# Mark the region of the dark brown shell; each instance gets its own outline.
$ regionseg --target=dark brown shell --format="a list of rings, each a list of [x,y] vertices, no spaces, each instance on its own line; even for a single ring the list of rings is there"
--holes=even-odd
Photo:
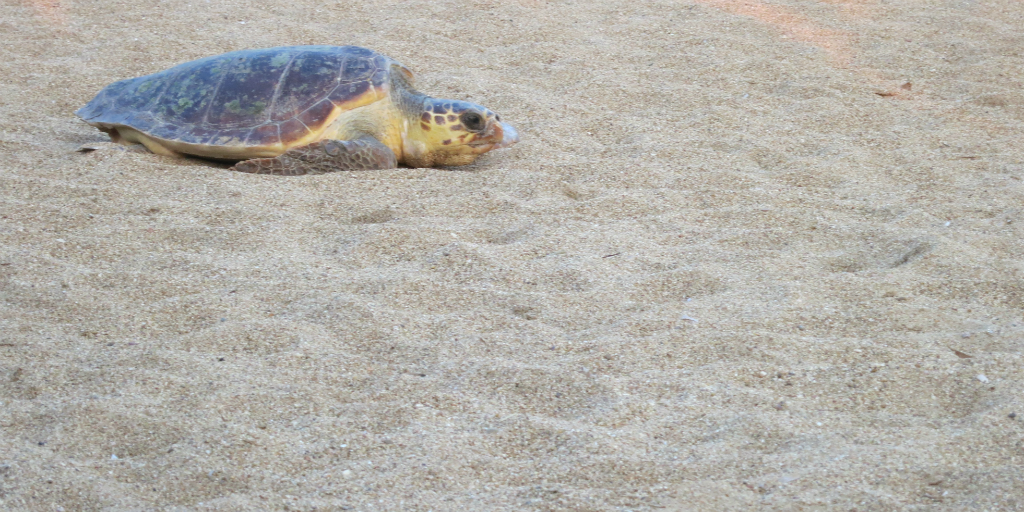
[[[238,51],[188,62],[158,73],[112,83],[75,114],[92,124],[112,127],[127,126],[155,138],[184,143],[214,146],[288,146],[322,130],[339,110],[346,110],[375,101],[387,95],[392,60],[371,50],[353,46],[298,46]]]

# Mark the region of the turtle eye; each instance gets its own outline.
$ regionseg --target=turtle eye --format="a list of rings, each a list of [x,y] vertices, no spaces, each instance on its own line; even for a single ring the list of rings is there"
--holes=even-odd
[[[481,115],[475,112],[467,112],[461,116],[461,122],[469,131],[479,131],[483,129],[483,119]]]

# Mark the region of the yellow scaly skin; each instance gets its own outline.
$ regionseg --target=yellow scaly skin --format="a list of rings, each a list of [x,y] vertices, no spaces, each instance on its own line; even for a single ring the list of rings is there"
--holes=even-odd
[[[480,155],[493,149],[510,146],[519,140],[514,128],[500,121],[500,117],[487,108],[472,103],[455,100],[443,100],[427,97],[412,90],[406,90],[404,94],[395,95],[388,101],[381,101],[343,113],[325,133],[323,139],[353,140],[365,135],[370,135],[393,151],[399,163],[414,167],[458,166],[471,163]]]
[[[403,139],[402,160],[406,165],[421,167],[466,165],[474,161],[479,155],[500,147],[506,147],[518,141],[518,135],[512,127],[500,121],[500,117],[487,108],[464,101],[425,98],[419,118],[407,124]]]

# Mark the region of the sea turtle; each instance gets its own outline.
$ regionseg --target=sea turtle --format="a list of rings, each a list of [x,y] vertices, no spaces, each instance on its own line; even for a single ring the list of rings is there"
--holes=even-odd
[[[141,144],[154,153],[169,156],[193,155],[207,158],[238,161],[232,169],[245,172],[290,175],[393,168],[399,163],[415,167],[468,165],[482,153],[519,142],[517,132],[490,110],[470,102],[430,98],[414,89],[411,71],[399,63],[374,51],[356,46],[298,46],[236,51],[188,62],[158,73],[112,83],[75,114],[110,135],[114,143]]]

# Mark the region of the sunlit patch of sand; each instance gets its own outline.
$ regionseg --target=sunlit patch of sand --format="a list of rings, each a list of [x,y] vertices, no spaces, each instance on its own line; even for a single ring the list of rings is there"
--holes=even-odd
[[[750,17],[777,29],[785,36],[801,42],[813,45],[823,50],[837,66],[847,68],[854,56],[850,45],[853,35],[840,31],[821,27],[805,16],[789,8],[752,0],[697,0],[700,2],[730,13]]]
[[[65,26],[67,23],[66,9],[60,0],[23,0],[23,3],[34,10],[35,14],[53,25]]]
[[[749,17],[774,28],[781,33],[783,37],[819,48],[837,68],[855,71],[870,81],[874,87],[881,88],[884,96],[908,96],[908,91],[898,88],[901,83],[884,79],[877,70],[856,65],[857,52],[855,45],[857,36],[854,32],[825,28],[813,20],[789,7],[772,4],[755,0],[697,0],[702,3],[733,14]],[[848,18],[869,18],[872,7],[878,3],[874,0],[827,0],[826,3],[835,6]]]
[[[879,4],[878,0],[823,0],[825,3],[836,6],[841,12],[850,17],[861,18],[870,18],[873,10]]]

